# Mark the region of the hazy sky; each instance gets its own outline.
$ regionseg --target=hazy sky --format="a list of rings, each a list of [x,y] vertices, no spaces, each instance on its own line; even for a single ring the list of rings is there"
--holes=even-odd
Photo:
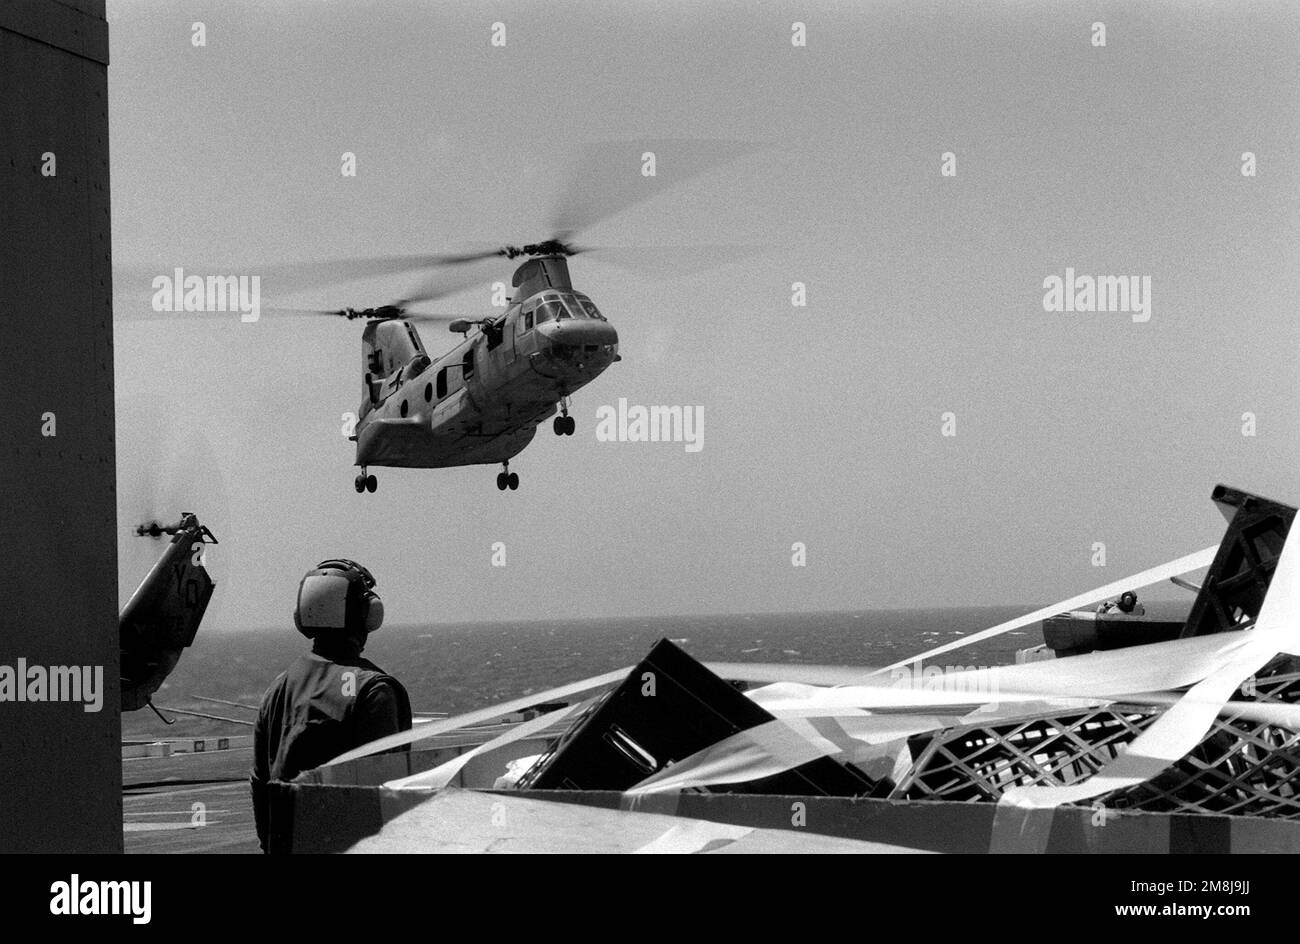
[[[114,261],[147,277],[117,275],[116,361],[123,590],[138,582],[159,547],[126,534],[137,519],[194,509],[222,541],[209,558],[218,586],[208,626],[285,625],[301,572],[326,556],[353,556],[374,570],[392,622],[1051,602],[1218,541],[1224,525],[1208,498],[1218,481],[1300,503],[1298,390],[1300,9],[1289,3],[455,3],[169,3],[108,1]],[[540,238],[569,160],[597,142],[627,141],[636,153],[675,138],[742,140],[762,148],[592,228],[587,241],[632,246],[717,242],[767,247],[743,261],[689,277],[640,274],[578,256],[571,273],[619,330],[623,359],[574,398],[578,435],[557,439],[546,425],[513,464],[521,489],[498,493],[493,468],[378,470],[379,492],[358,497],[340,415],[358,408],[360,324],[193,314],[148,321],[148,277],[185,265],[273,262],[443,250]],[[619,401],[703,407],[705,447],[596,441],[596,409]],[[1043,279],[1076,273],[1151,277],[1151,320],[1140,324],[1123,312],[1045,312]],[[395,278],[320,290],[311,301],[369,306],[402,295],[411,279]],[[489,282],[510,279],[505,262],[442,310],[490,314]],[[421,329],[431,353],[457,340],[436,326]],[[794,281],[807,283],[808,307],[791,307]],[[342,152],[357,154],[358,176],[340,175]],[[807,23],[807,47],[790,44],[793,21]],[[807,544],[807,567],[791,567],[792,543]],[[507,567],[491,567],[492,543],[506,543]],[[940,176],[942,153],[956,154],[957,177]],[[1092,567],[1093,542],[1106,542],[1106,567]],[[506,24],[506,47],[490,45],[493,22]],[[193,22],[205,23],[207,47],[191,45]],[[940,435],[944,412],[956,414],[956,436]],[[1242,176],[1245,151],[1256,154],[1257,176]],[[1093,22],[1105,22],[1106,47],[1093,46]],[[1256,436],[1241,435],[1245,412],[1255,414]]]

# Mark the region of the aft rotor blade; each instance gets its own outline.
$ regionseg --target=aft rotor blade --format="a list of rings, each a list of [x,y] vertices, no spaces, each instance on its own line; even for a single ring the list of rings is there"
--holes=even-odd
[[[475,321],[476,319],[465,315],[442,313],[416,312],[405,312],[399,319],[427,323],[447,323],[457,320]]]
[[[288,295],[321,286],[328,286],[380,276],[420,271],[430,271],[473,263],[496,256],[494,250],[459,254],[418,254],[339,259],[323,262],[310,262],[256,267],[251,273],[262,277],[263,294]]]
[[[350,312],[346,309],[327,310],[323,309],[267,308],[262,312],[280,315],[327,316],[341,317],[350,320],[366,320],[385,317],[368,310],[354,310]],[[385,316],[394,320],[405,320],[436,323],[444,323],[468,317],[464,315],[447,313],[419,312],[403,311],[399,314]],[[388,307],[403,308],[407,301],[399,301]]]
[[[287,316],[330,316],[340,318],[349,319],[350,317],[345,309],[318,309],[283,307],[274,306],[261,308],[261,314],[267,314]]]

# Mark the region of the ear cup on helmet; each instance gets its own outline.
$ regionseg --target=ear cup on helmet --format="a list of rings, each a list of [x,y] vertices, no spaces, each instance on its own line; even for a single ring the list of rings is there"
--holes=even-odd
[[[377,594],[372,593],[367,596],[368,604],[365,619],[365,628],[367,633],[373,632],[382,626],[384,616],[384,607],[383,602]]]

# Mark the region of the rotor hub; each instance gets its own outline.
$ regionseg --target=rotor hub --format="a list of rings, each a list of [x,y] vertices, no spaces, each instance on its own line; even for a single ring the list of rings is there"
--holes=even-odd
[[[567,245],[559,239],[550,239],[541,242],[520,247],[507,245],[500,250],[500,254],[509,259],[513,259],[525,256],[571,256],[576,254],[577,250]]]

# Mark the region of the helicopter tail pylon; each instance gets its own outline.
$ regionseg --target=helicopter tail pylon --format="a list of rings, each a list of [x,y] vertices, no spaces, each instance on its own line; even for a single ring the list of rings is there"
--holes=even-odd
[[[204,545],[218,541],[193,513],[186,512],[176,525],[161,525],[155,521],[137,526],[136,533],[142,536],[171,535],[171,541],[124,607],[119,622],[121,657],[120,667],[122,711],[132,711],[148,706],[151,698],[177,664],[184,649],[192,644],[215,587],[204,565]]]

